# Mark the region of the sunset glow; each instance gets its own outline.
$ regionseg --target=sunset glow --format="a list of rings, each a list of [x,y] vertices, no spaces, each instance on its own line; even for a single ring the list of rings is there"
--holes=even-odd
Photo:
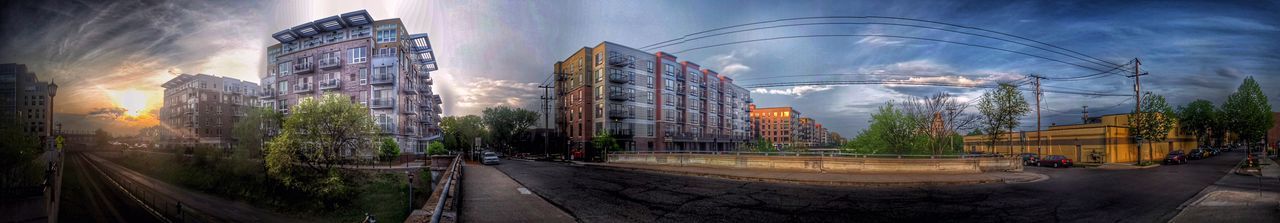
[[[151,107],[149,106],[152,102],[152,97],[147,92],[134,89],[128,90],[113,90],[109,92],[112,102],[117,106],[127,109],[126,116],[133,117],[138,117]]]

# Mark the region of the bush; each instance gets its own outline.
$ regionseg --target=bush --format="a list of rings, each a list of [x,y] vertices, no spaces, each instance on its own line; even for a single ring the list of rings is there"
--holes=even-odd
[[[448,154],[448,152],[444,147],[444,146],[441,142],[437,141],[432,141],[429,145],[427,151],[429,156],[430,155],[444,155]]]
[[[379,149],[379,155],[383,161],[389,161],[395,158],[400,155],[400,149],[394,140],[390,138],[384,138],[381,145]]]

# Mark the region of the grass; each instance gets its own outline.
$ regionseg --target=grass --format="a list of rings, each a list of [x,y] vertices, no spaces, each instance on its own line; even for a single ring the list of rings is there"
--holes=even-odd
[[[383,173],[371,173],[348,171],[344,180],[352,192],[351,197],[331,203],[298,190],[286,187],[265,175],[265,170],[257,162],[231,159],[204,159],[197,158],[183,159],[173,155],[138,152],[131,152],[126,155],[111,158],[114,162],[157,179],[176,185],[232,200],[242,201],[257,207],[296,217],[310,218],[328,222],[357,222],[363,220],[366,213],[374,215],[378,220],[398,222],[404,220],[409,214],[407,177],[403,174]],[[419,206],[424,200],[427,192],[420,186],[414,189],[415,201]]]

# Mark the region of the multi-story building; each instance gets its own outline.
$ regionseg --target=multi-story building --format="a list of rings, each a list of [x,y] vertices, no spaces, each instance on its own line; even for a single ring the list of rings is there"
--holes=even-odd
[[[430,141],[440,139],[442,132],[439,126],[442,99],[431,88],[433,81],[428,73],[437,69],[434,56],[427,34],[410,34],[399,18],[375,20],[365,11],[361,10],[328,17],[280,31],[271,36],[280,42],[267,48],[266,74],[261,79],[265,90],[259,95],[264,105],[288,114],[290,106],[296,105],[300,100],[325,94],[338,94],[348,97],[353,102],[367,106],[381,132],[397,141],[404,155],[422,155]]]
[[[593,47],[585,47],[554,65],[557,110],[556,115],[557,129],[568,138],[568,146],[578,155],[595,156],[589,143],[595,135],[608,134],[618,139],[626,151],[696,150],[734,150],[744,145],[748,138],[750,129],[746,107],[751,101],[750,92],[734,84],[732,79],[688,61],[677,61],[676,56],[664,52],[650,53],[610,42],[603,42]]]
[[[775,146],[782,147],[808,148],[815,147],[826,147],[832,145],[831,132],[815,120],[808,117],[803,117],[801,113],[791,107],[780,107],[758,108],[754,104],[749,105],[750,111],[751,124],[755,133],[755,137],[766,140]]]
[[[258,84],[227,77],[221,77],[204,74],[181,74],[161,85],[164,87],[163,106],[159,111],[160,119],[170,132],[165,139],[160,141],[165,148],[190,148],[196,146],[227,149],[231,147],[234,141],[231,131],[236,122],[259,103],[256,96],[259,89]]]
[[[48,140],[53,132],[53,99],[56,95],[57,85],[53,83],[40,82],[34,73],[29,72],[25,64],[11,64],[0,64],[0,109],[1,121],[11,122],[6,124],[17,124],[27,133],[39,137],[42,143]]]

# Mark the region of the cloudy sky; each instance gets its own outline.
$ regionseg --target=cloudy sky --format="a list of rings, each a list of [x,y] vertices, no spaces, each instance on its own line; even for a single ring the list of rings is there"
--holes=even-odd
[[[887,16],[942,22],[1006,33],[1053,45],[1049,46],[988,32],[919,21],[867,18],[789,20],[718,31],[729,33],[646,50],[673,52],[678,56],[735,78],[742,85],[829,80],[891,80],[983,86],[1032,74],[1061,78],[1089,75],[1138,58],[1142,61],[1143,88],[1166,96],[1175,105],[1203,98],[1220,104],[1246,76],[1254,76],[1264,87],[1273,105],[1280,105],[1280,79],[1280,5],[1274,2],[1250,1],[1243,3],[1157,1],[1095,2],[1059,1],[1026,1],[1008,4],[989,1],[785,1],[333,1],[123,1],[5,1],[0,63],[27,63],[42,80],[55,80],[61,87],[55,102],[58,119],[72,129],[104,128],[124,134],[155,124],[154,111],[161,103],[159,85],[179,73],[206,73],[258,82],[267,45],[273,44],[270,33],[323,17],[365,8],[376,19],[401,18],[409,31],[430,33],[440,63],[434,88],[444,97],[445,115],[475,114],[487,106],[505,105],[536,109],[540,106],[538,85],[548,77],[553,63],[582,47],[610,41],[638,48],[709,29],[779,19],[825,16]],[[851,136],[866,126],[869,112],[888,101],[943,92],[955,93],[966,101],[979,95],[984,88],[928,87],[896,85],[853,85],[845,86],[799,86],[752,89],[758,106],[792,106],[835,131]],[[1079,81],[1045,80],[1044,124],[1077,122],[1081,106],[1089,106],[1091,114],[1127,113],[1132,107],[1132,97],[1092,96],[1057,92],[1132,94],[1132,79],[1112,74]],[[1020,41],[1023,45],[954,31]]]

